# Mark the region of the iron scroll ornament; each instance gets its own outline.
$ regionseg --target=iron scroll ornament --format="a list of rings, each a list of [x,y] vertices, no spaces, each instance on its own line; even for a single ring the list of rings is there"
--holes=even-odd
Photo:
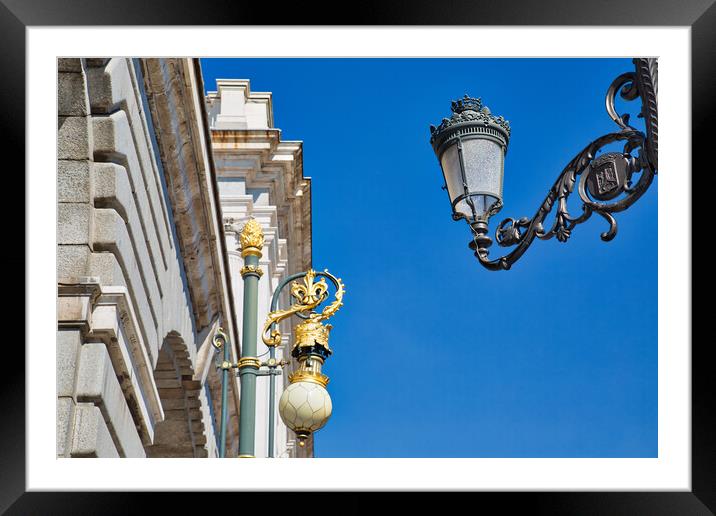
[[[606,111],[621,130],[597,138],[576,155],[564,169],[551,188],[542,204],[532,218],[506,218],[496,227],[495,238],[500,247],[516,247],[509,253],[499,258],[490,259],[488,249],[493,241],[487,234],[487,225],[478,228],[470,245],[481,264],[490,270],[509,270],[536,239],[548,240],[554,237],[561,242],[566,242],[576,226],[586,221],[596,212],[609,223],[609,229],[600,235],[603,241],[611,241],[617,235],[617,223],[613,214],[627,209],[647,191],[657,173],[658,139],[657,83],[658,67],[656,58],[634,58],[635,71],[622,74],[613,81],[606,94]],[[627,100],[641,99],[641,109],[639,116],[645,119],[646,134],[629,125],[630,114],[619,114],[615,106],[616,94]],[[573,217],[569,212],[566,201],[576,188],[582,203],[582,213]],[[623,152],[606,153],[596,158],[598,150],[616,142],[624,142]],[[549,229],[545,228],[544,221],[557,206],[555,218]]]

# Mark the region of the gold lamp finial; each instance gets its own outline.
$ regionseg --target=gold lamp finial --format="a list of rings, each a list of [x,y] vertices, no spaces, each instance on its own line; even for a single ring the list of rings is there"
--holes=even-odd
[[[264,241],[264,234],[260,223],[254,218],[250,218],[243,227],[239,235],[240,244],[243,257],[250,255],[260,256]]]

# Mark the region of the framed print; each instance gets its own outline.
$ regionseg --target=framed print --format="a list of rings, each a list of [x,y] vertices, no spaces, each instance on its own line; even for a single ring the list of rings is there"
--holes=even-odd
[[[706,125],[713,111],[715,7],[708,1],[577,6],[569,2],[457,3],[446,9],[428,3],[363,5],[351,21],[313,17],[311,8],[276,10],[234,5],[114,2],[55,4],[3,1],[5,136],[10,148],[26,148],[26,326],[23,375],[7,376],[6,391],[27,393],[6,401],[1,508],[9,514],[122,513],[139,511],[149,491],[166,491],[186,508],[182,491],[234,491],[296,491],[284,503],[315,491],[460,491],[466,502],[523,505],[541,514],[709,514],[716,510],[713,385],[706,356],[707,339],[692,339],[692,170],[706,167]],[[367,509],[376,501],[354,495],[352,505]]]

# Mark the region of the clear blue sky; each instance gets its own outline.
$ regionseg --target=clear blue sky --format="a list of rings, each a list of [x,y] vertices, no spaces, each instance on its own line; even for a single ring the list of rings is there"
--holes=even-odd
[[[481,97],[494,113],[511,120],[512,136],[505,164],[504,206],[491,227],[505,217],[532,216],[565,164],[595,137],[617,129],[604,110],[604,94],[614,77],[633,68],[629,59],[202,59],[206,89],[215,90],[215,78],[249,78],[254,91],[273,91],[274,119],[284,138],[304,141],[304,175],[312,177],[314,268],[329,268],[348,284],[344,307],[334,319],[331,345],[335,352],[326,365],[335,412],[326,427],[316,434],[317,457],[656,457],[657,449],[657,179],[644,197],[627,211],[617,215],[619,234],[610,244],[599,240],[606,221],[596,216],[576,229],[568,243],[537,241],[510,271],[493,272],[482,269],[467,246],[471,236],[465,221],[453,222],[439,166],[429,143],[429,127],[450,114],[450,101],[466,94]],[[581,206],[575,197],[569,205],[576,214]],[[493,245],[491,256],[505,250]]]

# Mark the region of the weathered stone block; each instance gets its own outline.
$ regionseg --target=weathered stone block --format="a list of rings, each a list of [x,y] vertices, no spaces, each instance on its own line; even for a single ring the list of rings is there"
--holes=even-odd
[[[176,410],[165,410],[165,421],[173,420],[174,421],[182,421],[186,423],[188,420],[186,411],[182,409]]]
[[[74,73],[82,72],[82,66],[80,58],[57,58],[58,66],[58,72],[76,72]]]
[[[64,457],[68,456],[70,443],[69,442],[74,405],[72,398],[65,397],[57,399],[56,453],[58,457]]]
[[[58,281],[86,275],[88,268],[88,263],[91,253],[89,246],[85,245],[57,245],[57,277]]]
[[[89,245],[90,239],[90,224],[92,209],[89,204],[77,203],[60,203],[58,206],[58,230],[57,232],[58,244],[85,244]]]
[[[191,436],[187,420],[165,420],[157,425],[155,429],[155,443],[159,444],[182,443],[191,443]]]
[[[101,67],[105,66],[108,62],[110,62],[112,58],[106,57],[102,58],[87,58],[86,61],[88,67]]]
[[[100,409],[104,417],[110,432],[115,438],[121,448],[122,455],[128,457],[145,457],[144,450],[126,401],[114,371],[109,354],[104,344],[100,343],[89,343],[82,347],[76,390],[77,400],[95,403]]]
[[[166,379],[157,379],[156,384],[158,389],[173,388],[180,388],[182,387],[181,383],[178,379],[174,378],[170,378]]]
[[[57,300],[57,315],[58,321],[62,324],[68,324],[72,327],[83,327],[89,325],[90,311],[90,301],[88,296],[59,296]],[[74,279],[70,279],[69,282],[74,282]]]
[[[92,85],[90,92],[90,102],[93,112],[111,112],[116,110],[119,105],[124,109],[132,112],[136,110],[134,83],[130,74],[129,68],[133,66],[130,59],[124,58],[113,58],[105,67],[88,69],[88,79]]]
[[[58,160],[87,160],[92,158],[91,151],[93,149],[91,128],[89,123],[90,117],[80,116],[74,116],[68,117],[60,116],[58,119]]]
[[[157,362],[156,366],[156,370],[167,371],[173,371],[175,378],[177,375],[176,368],[172,357],[165,353],[160,355]]]
[[[123,166],[112,163],[96,163],[93,168],[94,182],[94,199],[101,204],[114,205],[118,203],[122,206],[125,212],[133,204],[132,190],[128,179],[126,170]]]
[[[133,142],[128,120],[125,112],[121,110],[106,116],[96,116],[92,117],[93,136],[93,144],[94,152],[103,156],[111,156],[119,154],[123,155],[128,161],[132,158],[138,168],[138,163],[136,163],[134,142]],[[130,166],[134,164],[130,162]]]
[[[87,404],[80,404],[75,407],[73,431],[71,441],[70,455],[73,457],[100,457],[115,458],[120,457],[118,453],[106,424],[101,413],[100,409],[93,405]]]
[[[88,83],[92,86],[89,90],[89,100],[92,112],[96,114],[99,113],[109,113],[116,110],[112,92],[113,86],[118,87],[113,83],[112,78],[108,72],[107,67],[102,66],[97,68],[91,67],[87,69],[87,77]],[[116,66],[113,64],[109,64],[110,69]]]
[[[180,410],[184,413],[186,418],[186,413],[183,412],[186,407],[186,403],[184,398],[176,398],[172,399],[162,398],[162,405],[165,412],[169,411]]]
[[[57,397],[72,397],[74,392],[74,382],[78,356],[81,343],[80,330],[59,330],[57,333]]]
[[[186,379],[188,380],[182,380],[182,386],[188,391],[194,391],[198,390],[202,388],[201,382],[196,380]]]
[[[87,270],[87,275],[98,277],[102,285],[111,285],[127,287],[127,282],[122,270],[115,256],[111,253],[101,252],[103,253],[91,253]]]
[[[148,448],[148,457],[175,458],[194,458],[194,448],[192,444],[184,444],[182,445],[155,445]]]
[[[158,380],[171,379],[175,379],[177,378],[176,371],[172,369],[170,370],[155,370],[154,375],[154,377]]]
[[[90,203],[90,161],[58,161],[58,201],[61,203],[67,202],[78,203]]]
[[[58,75],[58,115],[65,116],[86,116],[89,112],[89,104],[87,94],[84,74],[80,73],[68,73],[60,72]]]
[[[186,407],[189,408],[201,408],[201,400],[200,400],[196,398],[190,398],[186,400]]]
[[[181,388],[167,388],[165,389],[160,389],[160,396],[164,399],[168,400],[169,399],[185,399],[185,391]]]

